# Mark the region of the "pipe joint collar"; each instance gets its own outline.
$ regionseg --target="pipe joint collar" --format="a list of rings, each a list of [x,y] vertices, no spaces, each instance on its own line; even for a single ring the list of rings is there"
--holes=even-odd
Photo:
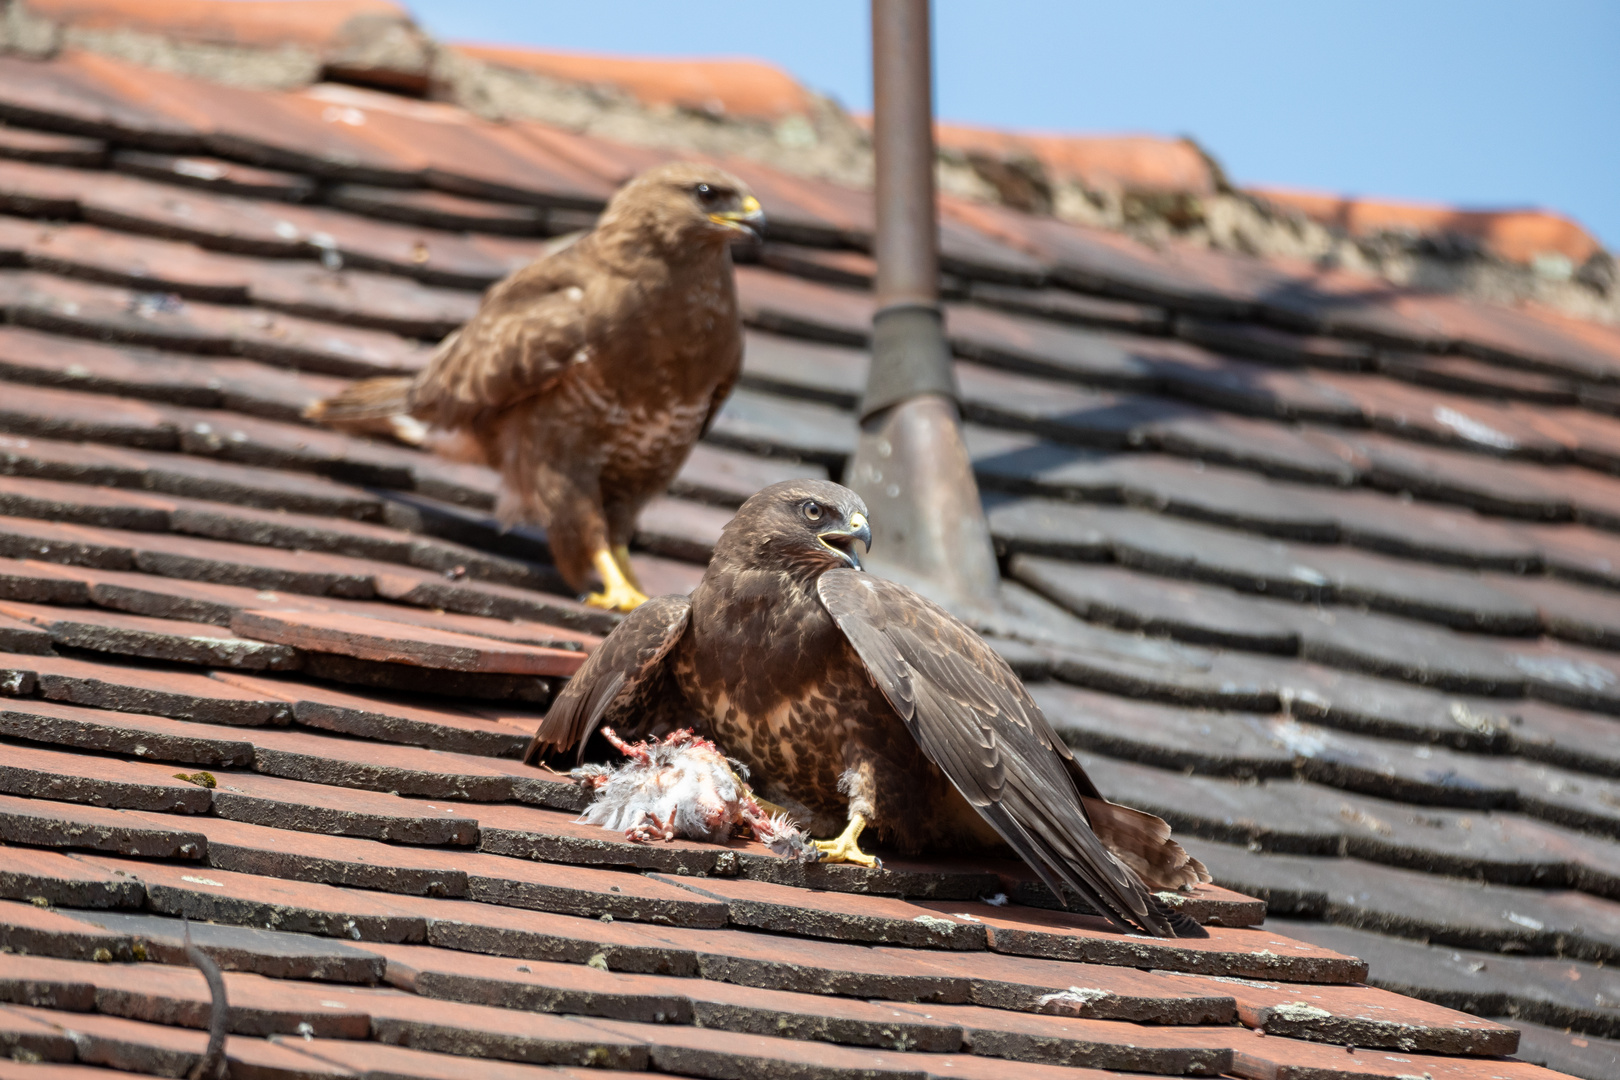
[[[942,314],[937,305],[924,303],[901,303],[883,307],[874,315],[872,339],[873,347],[872,364],[859,415],[862,421],[883,410],[920,395],[935,394],[960,402],[950,354],[944,331]]]

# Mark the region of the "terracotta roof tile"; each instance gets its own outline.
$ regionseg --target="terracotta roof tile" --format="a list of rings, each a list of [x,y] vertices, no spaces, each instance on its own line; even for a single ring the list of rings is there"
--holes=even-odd
[[[31,6],[45,16],[89,29],[130,28],[182,38],[245,45],[276,45],[291,41],[317,46],[326,44],[350,20],[361,15],[406,18],[404,9],[389,0],[304,0],[290,10],[273,3],[242,3],[226,6],[204,0],[167,0],[149,4],[131,0],[35,0]]]
[[[1058,288],[1031,289],[992,282],[973,282],[968,286],[971,300],[983,305],[1041,317],[1060,322],[1150,333],[1162,332],[1169,326],[1169,316],[1164,310],[1150,306],[1089,296]]]
[[[100,140],[8,127],[0,131],[0,157],[45,163],[89,167],[101,165],[107,157],[107,147]]]
[[[1212,194],[1216,188],[1215,178],[1206,157],[1189,141],[1149,136],[1089,136],[1015,133],[940,122],[936,127],[936,140],[942,149],[964,154],[979,154],[1002,158],[1035,158],[1054,178],[1075,180],[1093,189]]]
[[[83,910],[71,912],[70,920],[79,924],[86,944],[104,932],[125,938],[131,948],[138,943],[149,961],[186,966],[185,945],[187,936],[224,970],[248,971],[271,978],[378,985],[383,979],[387,963],[371,950],[332,939],[275,930],[199,922],[159,915]],[[76,959],[66,951],[41,952],[45,955]],[[70,947],[81,947],[76,938]]]
[[[220,191],[233,194],[299,202],[310,199],[316,190],[311,178],[294,173],[263,168],[208,156],[184,156],[129,149],[112,153],[110,164],[114,170],[180,185]],[[61,164],[74,163],[18,153],[13,155],[19,160],[30,160]]]
[[[212,801],[208,789],[175,777],[171,767],[14,745],[7,747],[6,762],[0,766],[0,787],[6,794],[87,803],[92,805],[125,809],[172,811],[188,814],[207,813]]]
[[[89,84],[121,98],[134,98],[173,125],[185,125],[213,152],[264,167],[314,172],[321,175],[366,182],[400,183],[420,176],[424,159],[406,150],[355,137],[348,124],[333,122],[299,107],[298,95],[271,94],[222,85],[211,85],[208,94],[196,94],[192,80],[90,52],[67,52],[59,63]]]
[[[459,109],[440,110],[400,103],[399,98],[336,86],[323,86],[276,100],[301,121],[334,132],[379,158],[411,163],[429,185],[462,195],[595,211],[605,203],[614,186],[591,171],[504,126],[480,121]],[[380,174],[375,179],[398,186],[399,174]]]
[[[529,72],[560,81],[619,87],[648,105],[676,106],[700,111],[774,120],[811,111],[811,94],[787,73],[769,64],[746,60],[669,60],[645,58],[621,58],[489,45],[461,44],[456,49],[476,59]]]
[[[1620,1066],[1620,1049],[1614,1040],[1575,1034],[1552,1028],[1516,1020],[1522,1038],[1516,1055],[1522,1060],[1555,1068],[1559,1072],[1588,1077],[1600,1077]]]
[[[324,1067],[343,1071],[333,1075],[351,1075],[347,1070],[352,1068],[354,1075],[365,1075],[386,1069],[388,1075],[418,1080],[460,1080],[468,1066],[465,1057],[455,1053],[436,1053],[409,1047],[377,1043],[322,1039],[307,1040],[275,1037],[270,1042],[311,1062],[312,1071]],[[632,1080],[649,1075],[602,1068],[569,1069],[552,1066],[540,1066],[481,1058],[477,1065],[480,1075],[492,1080]]]
[[[0,896],[11,899],[58,904],[79,908],[139,908],[144,900],[144,889],[125,875],[87,865],[68,855],[26,847],[6,846],[4,864],[0,871]]]
[[[205,981],[197,970],[162,964],[102,964],[34,957],[0,959],[0,980],[37,982],[66,997],[88,982],[93,991],[95,1011],[171,1027],[206,1028],[210,997]],[[231,1005],[231,1029],[240,1034],[297,1033],[299,1024],[307,1024],[315,1034],[346,1038],[364,1038],[368,1015],[359,1009],[321,1005],[319,1000],[329,989],[311,984],[300,985],[253,974],[233,972],[226,976]]]
[[[369,893],[356,893],[330,886],[233,872],[210,867],[204,870],[86,855],[83,861],[122,872],[142,882],[148,911],[248,926],[273,926],[280,930],[357,940],[421,941],[425,932],[423,920],[385,898]]]
[[[1376,359],[1378,369],[1394,377],[1438,388],[1491,397],[1505,397],[1544,404],[1561,405],[1574,404],[1578,394],[1578,384],[1566,378],[1503,367],[1459,356],[1436,356],[1407,352],[1385,352]]]
[[[286,703],[292,716],[305,726],[383,741],[423,746],[443,751],[515,755],[528,740],[522,729],[534,725],[538,717],[521,709],[495,707],[485,710],[469,709],[465,704],[433,706],[413,701],[368,696],[326,686],[282,680],[271,681],[229,673],[216,673],[222,691],[234,687]]]
[[[460,671],[541,675],[571,675],[584,659],[578,652],[499,642],[423,627],[406,629],[403,624],[335,613],[305,612],[245,611],[234,617],[231,624],[246,636],[314,652],[331,653],[368,660]]]
[[[1385,232],[1446,232],[1476,238],[1501,258],[1522,262],[1550,254],[1560,255],[1579,265],[1600,247],[1593,237],[1569,218],[1543,210],[1468,211],[1446,206],[1361,198],[1349,198],[1265,187],[1252,190],[1262,198],[1300,212],[1310,218],[1360,237]]]
[[[118,752],[144,759],[223,768],[252,766],[256,757],[254,744],[241,737],[241,729],[200,725],[138,714],[96,710],[58,703],[22,701],[0,713],[0,732],[11,738],[96,751]]]
[[[675,877],[659,876],[666,884],[679,885],[724,904],[730,924],[808,937],[943,949],[974,950],[988,948],[986,932],[980,920],[936,912],[929,907],[899,899],[834,893],[807,897],[802,889],[756,881],[716,878],[706,881],[684,881]]]
[[[1397,1050],[1367,1050],[1298,1043],[1291,1040],[1251,1037],[1239,1036],[1234,1045],[1234,1073],[1246,1080],[1283,1080],[1288,1077],[1326,1075],[1353,1080],[1379,1080],[1425,1074],[1436,1080],[1555,1080],[1557,1074],[1523,1062],[1439,1058]],[[1422,1073],[1407,1071],[1415,1067]]]
[[[184,1070],[200,1061],[207,1044],[206,1034],[115,1017],[81,1014],[68,1015],[23,1007],[19,1012],[35,1022],[52,1025],[70,1040],[80,1061],[146,1073],[159,1073]]]
[[[595,956],[612,971],[664,974],[686,977],[696,975],[696,959],[692,951],[668,939],[666,930],[642,924],[544,912],[501,905],[398,897],[392,901],[427,918],[429,943],[449,949],[528,960],[585,965]]]
[[[214,793],[212,810],[220,817],[278,828],[371,838],[403,843],[438,845],[473,845],[478,839],[476,816],[463,806],[405,798],[392,794],[331,787],[253,773],[229,773]]]
[[[969,982],[966,1001],[984,1007],[1053,1015],[1177,1025],[1227,1024],[1236,1016],[1230,994],[1169,975],[1118,967],[1018,957],[988,952],[956,955],[936,967],[953,970]],[[955,997],[918,998],[914,1000],[949,1004],[962,1002]],[[880,948],[877,955],[896,959],[905,954]]]
[[[95,136],[129,139],[145,146],[187,152],[202,149],[200,134],[193,126],[148,105],[138,89],[104,86],[85,69],[82,57],[71,56],[66,63],[48,64],[7,56],[0,64],[0,86],[4,87],[0,112],[6,120],[24,126]]]
[[[0,1038],[16,1057],[39,1062],[72,1062],[75,1057],[75,1047],[68,1035],[46,1017],[36,1016],[16,1008],[0,1009]]]
[[[927,1021],[888,1004],[731,985],[704,980],[597,970],[587,965],[527,962],[412,946],[381,946],[376,949],[388,958],[390,980],[423,996],[534,1010],[650,1022],[700,1023],[703,1027],[760,1034],[778,1034],[880,1048],[951,1052],[962,1048],[961,1032],[952,1024]]]
[[[1014,955],[1127,966],[1142,964],[1161,970],[1221,972],[1246,977],[1266,977],[1292,982],[1350,982],[1359,980],[1365,971],[1361,961],[1288,939],[1264,929],[1210,927],[1210,938],[1165,944],[1123,938],[1101,929],[1098,922],[1083,916],[1030,910],[1001,912],[988,905],[969,903],[966,911],[986,927],[992,951]],[[944,906],[935,903],[927,905],[943,913]]]
[[[34,847],[69,847],[104,851],[138,857],[200,859],[206,855],[207,842],[202,833],[195,831],[185,819],[148,818],[126,811],[76,803],[63,803],[41,798],[23,798],[0,795],[0,841]]]
[[[904,1010],[933,1020],[961,1025],[967,1047],[973,1055],[1075,1067],[1161,1072],[1167,1075],[1199,1075],[1230,1071],[1230,1054],[1224,1044],[1232,1034],[1222,1027],[1152,1026],[1054,1016],[1039,1016],[968,1005],[907,1005]]]

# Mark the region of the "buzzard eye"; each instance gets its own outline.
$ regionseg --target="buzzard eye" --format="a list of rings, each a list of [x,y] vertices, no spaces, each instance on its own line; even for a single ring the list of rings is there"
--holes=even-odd
[[[819,505],[813,502],[806,502],[803,507],[803,514],[808,521],[815,522],[819,521],[823,515],[823,510]]]
[[[699,183],[692,189],[695,196],[704,208],[709,209],[719,205],[725,201],[729,193],[724,189],[718,189],[706,183]]]

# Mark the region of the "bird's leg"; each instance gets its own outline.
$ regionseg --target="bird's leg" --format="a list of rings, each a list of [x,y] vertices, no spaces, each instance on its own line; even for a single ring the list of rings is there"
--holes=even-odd
[[[821,860],[829,862],[848,862],[875,868],[881,865],[877,859],[861,851],[858,845],[859,838],[866,825],[877,818],[878,771],[882,760],[857,739],[844,746],[845,769],[838,779],[838,790],[848,797],[848,823],[844,831],[834,839],[826,841],[813,841],[814,847],[821,852]]]
[[[585,597],[586,606],[627,612],[637,607],[648,599],[623,573],[613,553],[605,547],[593,556],[592,563],[603,581],[603,591]]]
[[[819,840],[813,841],[814,846],[821,852],[821,860],[825,862],[848,862],[875,868],[881,865],[876,858],[861,851],[858,846],[858,839],[865,827],[866,821],[863,815],[857,812],[851,814],[845,830],[835,839],[823,841]]]
[[[625,578],[636,590],[645,592],[631,563],[628,546],[621,544],[613,546],[612,553],[614,558]]]

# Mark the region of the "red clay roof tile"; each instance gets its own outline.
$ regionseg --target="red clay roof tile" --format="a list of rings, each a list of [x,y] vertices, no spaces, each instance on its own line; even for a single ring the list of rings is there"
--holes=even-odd
[[[1578,266],[1601,247],[1585,229],[1562,215],[1542,210],[1464,210],[1449,206],[1330,195],[1266,187],[1250,189],[1263,198],[1355,236],[1368,236],[1383,232],[1448,233],[1475,238],[1499,257],[1522,263],[1550,255],[1562,256]]]
[[[811,112],[811,94],[789,74],[769,64],[747,60],[625,58],[487,45],[461,44],[454,47],[474,59],[522,70],[560,81],[619,87],[645,104],[683,107],[703,112],[772,120]]]
[[[213,802],[208,788],[176,777],[172,766],[127,761],[12,744],[7,746],[4,763],[0,765],[0,790],[10,795],[85,803],[104,807],[198,814],[206,813]]]
[[[17,846],[3,846],[4,859],[0,861],[0,896],[37,903],[62,905],[79,908],[139,908],[143,902],[144,888],[124,874],[86,864],[65,854]]]
[[[981,154],[1001,159],[1034,158],[1055,179],[1076,181],[1090,188],[1119,192],[1132,191],[1214,194],[1216,179],[1205,155],[1188,140],[1174,140],[1156,136],[1095,136],[1018,133],[947,123],[936,124],[936,140],[941,149],[964,154]]]
[[[34,847],[62,847],[83,848],[139,857],[201,859],[206,854],[207,842],[203,835],[189,828],[185,818],[148,818],[132,812],[96,806],[0,795],[0,841]]]
[[[291,3],[252,1],[226,4],[203,0],[30,0],[31,8],[45,16],[83,29],[104,30],[130,29],[185,39],[241,45],[275,46],[291,42],[318,47],[328,45],[350,20],[360,16],[383,16],[402,21],[409,18],[404,8],[390,0],[301,0]]]

